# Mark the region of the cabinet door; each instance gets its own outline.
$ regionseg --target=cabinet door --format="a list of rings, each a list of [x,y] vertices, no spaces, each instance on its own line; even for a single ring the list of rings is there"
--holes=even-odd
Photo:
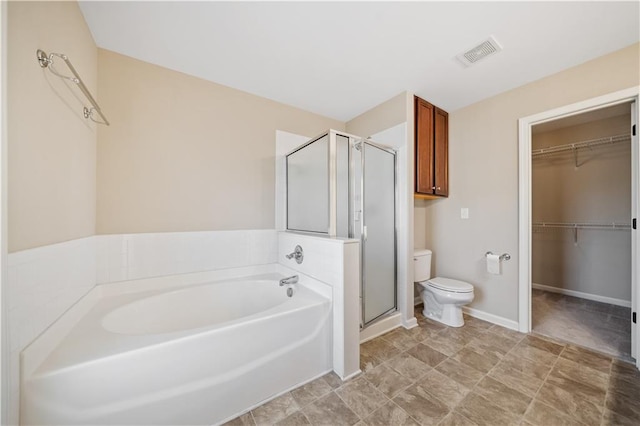
[[[434,167],[435,185],[434,183],[435,189],[434,194],[442,196],[448,196],[448,113],[445,111],[435,107],[434,123],[435,131],[434,151],[435,161]]]
[[[434,139],[434,106],[420,98],[415,97],[415,157],[416,161],[415,166],[415,192],[425,194],[434,194]]]

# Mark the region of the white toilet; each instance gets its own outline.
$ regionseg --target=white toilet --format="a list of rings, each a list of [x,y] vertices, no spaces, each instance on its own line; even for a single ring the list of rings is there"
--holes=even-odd
[[[472,285],[466,282],[441,277],[431,278],[431,260],[432,254],[431,250],[425,249],[416,249],[414,252],[414,281],[419,284],[420,293],[424,304],[423,313],[425,317],[435,320],[449,326],[456,327],[460,327],[464,325],[464,321],[462,313],[462,306],[471,302],[474,297],[474,289]]]

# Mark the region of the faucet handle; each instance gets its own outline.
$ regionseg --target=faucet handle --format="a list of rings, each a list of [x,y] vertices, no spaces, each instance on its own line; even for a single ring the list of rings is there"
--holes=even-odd
[[[290,259],[294,258],[299,265],[303,262],[304,256],[303,250],[301,246],[300,245],[296,245],[294,252],[284,256],[288,259]]]

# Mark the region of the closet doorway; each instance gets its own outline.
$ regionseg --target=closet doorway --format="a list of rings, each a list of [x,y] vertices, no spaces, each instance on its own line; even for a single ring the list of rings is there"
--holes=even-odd
[[[628,246],[626,257],[630,264],[626,272],[630,294],[630,309],[626,311],[616,311],[623,308],[603,307],[595,304],[598,300],[584,300],[568,299],[563,302],[566,306],[572,304],[591,308],[591,311],[606,310],[608,320],[610,315],[621,317],[620,324],[630,324],[622,326],[630,330],[630,357],[634,359],[636,367],[640,367],[639,359],[640,349],[639,328],[633,319],[640,310],[640,280],[638,274],[640,267],[640,244],[634,224],[639,217],[640,205],[640,150],[638,146],[638,123],[640,119],[638,104],[640,86],[622,90],[521,118],[518,123],[519,131],[519,171],[519,205],[518,300],[518,319],[519,331],[527,333],[532,331],[532,299],[542,287],[534,288],[532,284],[540,284],[550,286],[557,283],[542,283],[533,281],[534,220],[538,228],[542,226],[541,221],[550,219],[538,217],[540,212],[537,205],[534,219],[532,189],[533,176],[532,171],[534,165],[532,140],[534,129],[537,133],[546,128],[536,126],[624,104],[630,111],[630,120],[631,128],[626,129],[630,137],[630,183],[625,202],[628,207],[627,217],[630,222],[619,219],[607,218],[607,222],[612,221],[610,229],[593,226],[588,230],[589,225],[605,225],[604,223],[584,222],[582,220],[597,220],[590,218],[586,219],[561,216],[551,219],[561,221],[555,223],[557,230],[550,232],[551,225],[539,232],[541,238],[551,240],[555,239],[562,250],[556,247],[556,252],[565,255],[565,248],[584,249],[588,241],[595,238],[595,233],[604,233],[624,239],[625,232]],[[569,148],[570,170],[576,173],[576,168],[585,167],[588,162],[595,163],[588,155],[600,149],[596,146],[586,147],[587,155],[582,152],[574,153],[574,147]],[[582,202],[587,206],[576,210],[581,214],[588,208],[598,212],[605,207],[596,202],[589,203],[594,197],[594,193],[589,193]],[[587,282],[593,281],[590,275],[604,274],[598,278],[606,285],[610,286],[611,278],[606,272],[587,272]],[[536,272],[536,279],[543,280],[551,276],[553,264]],[[562,207],[562,214],[571,212],[572,206]],[[609,299],[599,299],[607,302],[621,298],[609,295]],[[574,297],[585,295],[578,293],[561,295]],[[590,139],[597,139],[588,137],[586,145],[591,145]],[[587,263],[589,268],[596,267],[591,263]],[[540,252],[539,246],[536,242],[535,249]],[[597,191],[598,183],[591,191]],[[621,358],[630,359],[622,353]],[[629,231],[625,225],[632,225]],[[583,147],[576,145],[577,151]],[[622,317],[628,315],[626,321]],[[612,110],[606,111],[609,115]],[[593,249],[597,256],[598,251]],[[597,219],[605,217],[600,215]],[[577,225],[583,225],[582,229]]]
[[[631,362],[631,247],[632,207],[631,103],[627,102],[535,125],[531,129],[531,157],[532,245],[531,256],[532,290],[532,332],[590,348]]]

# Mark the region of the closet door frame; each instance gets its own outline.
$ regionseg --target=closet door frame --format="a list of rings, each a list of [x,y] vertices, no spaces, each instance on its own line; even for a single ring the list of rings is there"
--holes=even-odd
[[[2,1],[0,5],[0,424],[8,424],[9,398],[9,359],[10,351],[9,346],[7,318],[8,314],[7,291],[7,204],[7,147],[8,143],[7,128],[7,40],[8,2]]]
[[[632,115],[632,122],[638,126],[640,111],[638,103],[640,96],[640,86],[637,86],[608,94],[518,119],[519,135],[519,263],[518,293],[519,291],[518,320],[519,332],[531,333],[531,281],[531,228],[532,224],[531,201],[531,137],[532,126],[539,124],[623,103],[633,102]],[[638,131],[636,128],[636,136],[632,136],[632,218],[640,218],[640,150],[637,146],[638,142]],[[631,285],[632,293],[632,312],[636,312],[640,317],[640,281],[639,277],[640,267],[640,239],[636,237],[638,230],[632,230],[632,281]],[[636,367],[640,368],[640,324],[632,324],[632,354],[636,359]]]
[[[640,100],[640,96],[636,96],[635,100],[631,105],[631,125],[632,129],[631,144],[632,167],[631,174],[631,183],[632,197],[631,201],[632,213],[631,217],[634,223],[638,221],[640,213],[640,148],[638,145],[638,130],[639,112],[638,103]],[[632,226],[631,235],[632,254],[631,258],[632,264],[631,278],[632,282],[631,289],[631,306],[632,316],[640,312],[640,300],[639,302],[640,282],[639,276],[640,270],[640,263],[639,259],[640,251],[640,240],[638,239],[637,226]],[[640,357],[638,356],[640,349],[640,328],[638,323],[631,322],[631,356],[636,359],[636,367],[640,369]]]

